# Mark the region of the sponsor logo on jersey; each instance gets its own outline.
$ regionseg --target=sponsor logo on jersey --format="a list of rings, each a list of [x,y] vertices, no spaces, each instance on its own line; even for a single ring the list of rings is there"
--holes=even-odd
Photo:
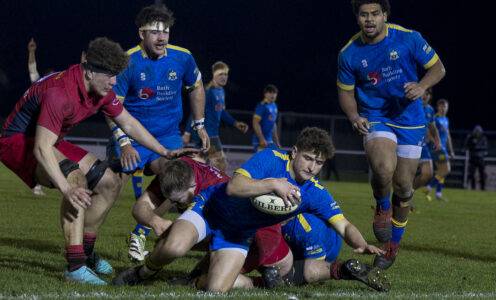
[[[112,105],[115,106],[119,104],[119,99],[116,97],[115,96],[112,102]]]
[[[145,99],[150,99],[154,96],[154,92],[152,88],[146,87],[144,88],[142,88],[139,92],[139,98],[142,99],[147,100]]]
[[[367,75],[367,80],[369,80],[373,85],[377,85],[381,80],[381,75],[377,72],[373,71]]]
[[[217,111],[221,111],[222,110],[222,106],[221,103],[217,103],[215,107],[216,112]]]

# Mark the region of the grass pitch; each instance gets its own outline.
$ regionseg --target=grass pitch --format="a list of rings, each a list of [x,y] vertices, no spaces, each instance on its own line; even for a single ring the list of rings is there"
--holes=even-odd
[[[351,281],[330,281],[298,288],[294,287],[272,291],[256,290],[234,290],[224,295],[201,292],[189,288],[168,286],[167,280],[187,274],[201,256],[201,252],[192,252],[163,270],[153,281],[139,287],[125,287],[77,285],[64,282],[62,277],[65,266],[63,238],[59,223],[60,195],[58,191],[45,189],[47,196],[36,196],[12,173],[0,163],[0,299],[154,299],[159,298],[192,299],[214,298],[247,299],[377,298],[384,299],[474,299],[487,298],[496,299],[496,238],[494,221],[496,213],[496,193],[453,189],[445,189],[444,193],[450,202],[426,201],[421,193],[415,194],[416,213],[410,215],[398,257],[394,265],[387,272],[392,284],[390,293],[379,293],[357,282]],[[127,257],[126,237],[136,224],[130,213],[134,202],[130,185],[116,202],[100,232],[95,249],[119,271],[132,266]],[[372,199],[370,186],[366,183],[324,182],[325,186],[339,203],[346,217],[359,228],[366,240],[377,245],[372,232]],[[350,248],[344,244],[339,260],[343,260],[354,257],[372,265],[374,256],[353,254]],[[154,238],[152,233],[147,242],[147,248],[151,249]],[[112,276],[102,276],[103,280],[110,282]],[[172,219],[178,215],[165,216]]]

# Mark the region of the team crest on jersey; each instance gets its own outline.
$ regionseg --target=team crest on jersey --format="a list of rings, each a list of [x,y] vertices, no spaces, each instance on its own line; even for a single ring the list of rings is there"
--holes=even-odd
[[[381,75],[377,72],[373,71],[367,75],[367,80],[369,80],[372,84],[373,85],[377,85],[381,80]]]
[[[399,59],[399,56],[396,50],[392,50],[390,53],[390,60],[394,60],[392,61]]]
[[[139,94],[139,98],[142,99],[147,100],[145,99],[150,99],[154,96],[154,92],[152,88],[146,87],[141,89],[140,88]]]
[[[270,114],[268,118],[271,122],[272,121],[275,119],[275,115],[274,114]]]
[[[177,75],[176,71],[172,70],[169,70],[168,73],[168,80],[172,81],[177,80],[178,76],[177,78]]]

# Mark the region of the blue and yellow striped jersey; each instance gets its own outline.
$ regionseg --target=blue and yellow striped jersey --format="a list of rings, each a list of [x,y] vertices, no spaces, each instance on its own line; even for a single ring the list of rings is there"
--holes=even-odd
[[[114,88],[119,98],[124,100],[123,105],[135,118],[139,120],[148,131],[156,137],[160,136],[179,135],[179,124],[183,117],[181,91],[183,84],[187,87],[195,86],[202,77],[191,54],[187,49],[172,45],[167,45],[165,54],[162,58],[155,60],[150,59],[140,45],[126,51],[130,57],[130,66],[117,76],[117,84]]]
[[[387,33],[383,40],[375,44],[366,44],[362,38],[361,33],[356,34],[341,50],[338,59],[338,72],[337,81],[338,87],[344,90],[356,90],[360,109],[360,115],[374,122],[386,122],[400,126],[413,127],[425,124],[422,103],[420,98],[413,102],[405,97],[404,84],[408,82],[418,82],[419,78],[417,70],[417,63],[427,69],[433,66],[439,59],[436,53],[422,37],[419,32],[413,31],[394,24],[386,23]]]

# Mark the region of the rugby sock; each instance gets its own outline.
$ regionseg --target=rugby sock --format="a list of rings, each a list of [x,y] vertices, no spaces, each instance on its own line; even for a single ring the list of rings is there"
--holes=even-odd
[[[377,202],[376,210],[379,210],[380,207],[383,210],[389,210],[390,206],[390,200],[391,191],[385,198],[379,199],[376,198],[376,204]]]
[[[331,265],[330,272],[331,278],[335,280],[339,280],[342,279],[342,275],[340,271],[340,269],[343,264],[342,262],[333,262]]]
[[[154,275],[160,271],[163,267],[164,266],[159,266],[155,264],[151,261],[151,255],[145,259],[145,265],[142,266],[144,273],[142,277],[141,275],[139,276],[143,278],[141,279],[146,279],[153,276]]]
[[[90,234],[84,233],[83,238],[83,246],[85,255],[88,256],[93,252],[94,247],[97,236],[97,234]]]
[[[142,225],[138,223],[133,231],[134,234],[139,235],[147,236],[151,231],[152,228],[147,226]]]
[[[405,222],[400,222],[392,218],[392,236],[391,241],[395,241],[398,245],[400,241],[404,232],[408,220],[403,221]]]
[[[437,174],[436,177],[436,178],[438,181],[439,182],[436,189],[436,194],[439,198],[442,194],[442,190],[444,185],[445,179],[440,177],[439,178]]]
[[[71,245],[66,247],[66,259],[68,263],[68,272],[72,272],[76,270],[85,265],[86,257],[84,250],[83,245]]]
[[[143,174],[143,172],[140,168],[133,173],[132,178],[133,189],[136,201],[142,194]]]
[[[438,179],[438,175],[435,175],[426,187],[429,191],[439,183]]]

